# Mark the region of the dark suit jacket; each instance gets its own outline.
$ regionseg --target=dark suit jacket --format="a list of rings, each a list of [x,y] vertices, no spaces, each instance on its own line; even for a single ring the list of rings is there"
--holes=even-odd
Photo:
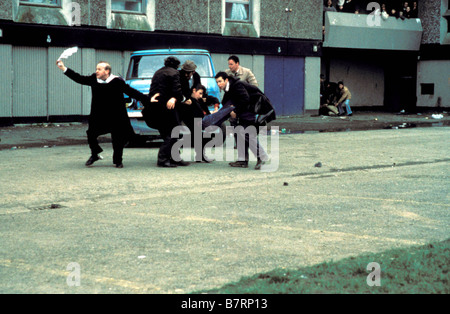
[[[257,87],[253,85],[246,83],[241,80],[230,77],[229,81],[230,84],[228,92],[225,92],[222,102],[223,106],[227,106],[232,103],[235,107],[235,112],[239,118],[242,118],[246,120],[250,120],[254,119],[255,115],[252,111],[252,108],[258,100],[262,94],[261,90]]]
[[[189,81],[185,76],[185,74],[186,72],[182,70],[179,70],[180,76],[180,80],[183,96],[187,99],[189,99],[191,96],[191,89],[189,85]],[[196,72],[195,71],[192,78],[193,82],[193,86],[191,87],[195,87],[199,84],[201,84],[201,79],[200,75]]]
[[[178,107],[183,100],[183,96],[181,87],[179,71],[176,69],[169,67],[164,67],[155,72],[154,76],[153,76],[149,94],[150,98],[154,96],[157,93],[161,93],[158,99],[158,103],[152,103],[143,110],[143,114],[147,124],[153,128],[169,130],[180,124],[178,113]],[[167,109],[167,101],[173,97],[176,98],[175,110],[171,110]]]

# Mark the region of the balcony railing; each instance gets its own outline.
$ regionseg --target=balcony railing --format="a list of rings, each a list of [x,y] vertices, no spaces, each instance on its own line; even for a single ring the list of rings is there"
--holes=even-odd
[[[385,19],[380,15],[375,13],[370,15],[345,13],[325,12],[324,47],[343,48],[366,49],[396,50],[419,51],[423,31],[421,19],[399,19],[392,17]]]

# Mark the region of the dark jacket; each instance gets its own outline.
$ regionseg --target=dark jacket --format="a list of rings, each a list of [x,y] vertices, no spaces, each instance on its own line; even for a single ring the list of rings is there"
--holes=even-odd
[[[338,84],[333,82],[327,82],[326,85],[325,94],[324,92],[325,103],[332,104],[336,102],[337,100],[337,98],[340,93],[338,86]]]
[[[201,100],[200,105],[201,109],[204,111],[205,115],[207,115],[211,114],[210,111],[209,107],[212,106],[217,107],[217,109],[220,105],[220,101],[218,98],[206,94],[204,97],[207,100],[205,101]]]
[[[144,108],[143,113],[146,122],[151,128],[170,130],[174,127],[180,124],[178,113],[178,107],[184,98],[182,92],[179,72],[177,69],[166,66],[156,71],[153,77],[149,94],[150,98],[154,96],[156,93],[160,93],[157,103],[152,103]],[[175,109],[171,110],[167,109],[167,101],[173,97],[176,99]]]
[[[188,80],[185,75],[187,73],[183,70],[179,70],[180,76],[180,81],[183,95],[186,99],[190,99],[191,97],[191,88],[189,84],[189,80]],[[196,87],[197,85],[201,84],[201,79],[200,75],[196,72],[195,71],[192,77],[193,82],[192,87]]]
[[[227,106],[231,104],[235,106],[235,112],[240,119],[249,120],[254,120],[256,115],[252,111],[252,109],[261,96],[263,94],[259,88],[255,86],[229,76],[229,88],[228,92],[225,92],[222,102],[223,106]]]
[[[124,94],[142,102],[145,106],[149,101],[149,98],[145,95],[127,85],[123,79],[119,77],[115,77],[108,83],[98,83],[95,73],[90,76],[83,76],[68,68],[65,75],[77,83],[84,85],[91,86],[92,92],[91,112],[89,118],[89,132],[99,135],[114,132],[123,132],[123,134],[128,136],[133,134],[133,130],[127,112],[124,98]]]
[[[180,120],[184,122],[192,131],[193,126],[194,118],[202,118],[204,115],[202,111],[200,106],[200,102],[196,100],[191,98],[192,90],[189,83],[191,81],[187,79],[186,75],[186,71],[182,70],[179,70],[180,76],[180,80],[182,92],[183,95],[186,100],[191,99],[193,104],[189,105],[182,103],[178,106],[178,111],[180,118]],[[201,79],[198,73],[194,72],[192,78],[193,82],[192,87],[196,87],[199,84],[201,84]]]

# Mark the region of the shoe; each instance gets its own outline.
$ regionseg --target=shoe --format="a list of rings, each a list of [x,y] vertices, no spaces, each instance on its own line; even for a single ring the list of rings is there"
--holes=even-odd
[[[90,166],[94,164],[94,162],[99,161],[97,160],[102,160],[103,158],[103,157],[97,154],[98,155],[91,155],[91,156],[85,164],[86,166]]]
[[[157,164],[158,167],[169,168],[176,168],[177,166],[176,164],[169,162],[171,161],[168,161],[164,162],[161,163],[159,161]]]
[[[351,113],[349,114],[346,115],[348,116],[352,116],[354,114]]]
[[[260,170],[263,165],[265,165],[266,161],[264,161],[258,158],[257,163],[255,167],[255,170]]]
[[[124,167],[122,163],[118,164],[115,164],[115,167],[118,168],[123,168]]]
[[[178,166],[185,167],[190,165],[191,164],[182,160],[178,161],[171,160],[170,163],[175,165]]]
[[[235,161],[237,162],[232,162],[228,164],[232,167],[247,168],[248,168],[248,162],[246,161]]]

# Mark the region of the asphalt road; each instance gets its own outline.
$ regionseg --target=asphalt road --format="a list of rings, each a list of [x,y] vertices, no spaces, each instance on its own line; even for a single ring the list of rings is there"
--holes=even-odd
[[[372,252],[424,244],[449,238],[449,127],[434,128],[281,135],[278,143],[271,137],[268,141],[273,160],[279,155],[279,163],[268,172],[231,168],[226,161],[217,161],[211,164],[193,164],[187,168],[163,169],[156,167],[157,148],[135,148],[125,150],[124,169],[113,168],[111,144],[104,144],[104,160],[87,169],[84,164],[90,154],[86,145],[20,149],[0,151],[0,293],[184,293],[218,287],[246,276],[279,268],[295,268]],[[362,284],[366,282],[366,276],[361,277]]]

